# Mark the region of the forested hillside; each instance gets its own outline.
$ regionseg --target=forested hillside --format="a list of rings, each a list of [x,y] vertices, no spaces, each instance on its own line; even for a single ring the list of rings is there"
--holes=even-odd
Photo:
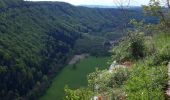
[[[120,28],[122,27],[122,23],[127,23],[129,19],[134,18],[140,21],[143,17],[142,11],[141,9],[135,10],[131,9],[127,10],[130,16],[128,16],[126,20],[123,20],[123,15],[119,9],[94,9],[82,7],[75,7],[69,4],[58,2],[54,3],[50,2],[28,2],[20,0],[0,0],[0,99],[3,100],[24,99],[28,99],[31,100],[35,99],[43,93],[50,83],[51,77],[61,69],[64,64],[66,64],[68,58],[72,55],[73,49],[77,40],[89,37],[84,35],[105,36],[105,32],[106,33],[114,32],[115,36],[120,37]],[[156,18],[155,20],[149,22],[155,22]],[[147,22],[149,20],[147,17]]]

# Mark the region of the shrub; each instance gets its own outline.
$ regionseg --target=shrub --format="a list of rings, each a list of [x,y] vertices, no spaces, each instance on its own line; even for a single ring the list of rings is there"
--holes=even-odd
[[[107,91],[111,89],[110,85],[111,79],[111,74],[106,70],[101,70],[103,71],[99,70],[97,70],[94,72],[89,74],[88,77],[88,86],[93,92],[98,93],[102,93]]]
[[[64,90],[65,90],[66,98],[65,96],[64,100],[90,100],[92,98],[93,94],[94,93],[87,88],[81,88],[76,90],[72,90],[67,87],[69,86],[66,86]]]
[[[128,69],[124,68],[120,68],[118,69],[117,70],[117,71],[113,73],[111,79],[111,83],[114,87],[118,87],[122,86],[125,81],[129,78],[129,74],[130,74]]]
[[[169,44],[165,46],[160,50],[160,51],[155,54],[154,59],[154,63],[155,65],[159,65],[164,64],[162,65],[167,65],[169,60],[170,60],[170,44]]]
[[[131,58],[130,51],[129,52],[130,43],[126,40],[125,39],[119,43],[119,45],[114,47],[112,53],[112,57],[113,61],[118,61],[119,62],[124,60],[129,59]]]
[[[130,54],[132,55],[133,59],[137,59],[142,58],[145,56],[145,52],[144,37],[144,33],[136,32],[134,33],[130,33],[128,37],[129,38],[130,46]]]
[[[121,68],[116,70],[112,73],[108,72],[110,71],[104,70],[97,70],[94,72],[89,74],[88,77],[88,87],[84,88],[82,88],[74,90],[69,89],[67,85],[65,88],[65,91],[66,95],[65,99],[68,100],[90,100],[93,96],[98,95],[102,96],[102,98],[107,98],[106,100],[108,100],[108,98],[117,99],[120,99],[125,97],[125,93],[123,92],[122,88],[120,88],[123,84],[128,78],[129,74],[127,73],[129,73],[128,69]]]
[[[135,32],[129,32],[128,36],[127,37],[123,39],[123,41],[119,43],[119,45],[114,48],[113,51],[113,59],[117,61],[131,60],[137,60],[141,58],[145,57],[146,51],[146,47],[144,41],[145,40],[144,37],[144,33],[142,33],[137,31]]]
[[[164,100],[164,93],[163,89],[165,86],[167,82],[167,74],[165,74],[167,70],[165,66],[161,66],[151,67],[140,65],[135,65],[131,73],[130,77],[126,83],[125,83],[124,87],[127,95],[127,99],[130,100],[140,100],[138,99],[147,100]]]

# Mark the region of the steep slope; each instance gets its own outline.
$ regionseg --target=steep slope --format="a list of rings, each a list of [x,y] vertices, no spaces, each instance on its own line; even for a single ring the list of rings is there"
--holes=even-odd
[[[120,26],[122,22],[128,22],[128,20],[123,20],[121,11],[117,9],[93,9],[82,7],[75,7],[71,5],[65,3],[55,2],[27,2],[20,0],[1,0],[0,3],[0,100],[11,100],[16,98],[25,99],[34,99],[43,93],[44,90],[48,87],[49,83],[49,78],[59,71],[66,62],[69,57],[76,41],[78,38],[82,37],[82,33],[87,33],[91,35],[102,35],[107,32],[118,31]],[[141,10],[137,11],[135,10],[128,10],[132,17],[128,18],[135,18],[141,20],[142,16]]]

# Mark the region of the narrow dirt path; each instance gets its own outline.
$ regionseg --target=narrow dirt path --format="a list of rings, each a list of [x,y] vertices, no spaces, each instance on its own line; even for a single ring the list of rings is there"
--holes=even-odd
[[[166,93],[169,98],[170,96],[170,81],[169,79],[167,88]],[[170,79],[170,61],[167,67],[168,67],[168,76]]]

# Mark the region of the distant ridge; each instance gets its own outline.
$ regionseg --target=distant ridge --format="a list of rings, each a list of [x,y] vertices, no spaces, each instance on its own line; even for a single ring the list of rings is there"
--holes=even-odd
[[[77,5],[79,6],[91,8],[118,8],[115,6],[109,6],[105,5],[107,6],[103,5]]]
[[[121,8],[119,6],[115,6],[101,5],[77,5],[81,7],[95,8]],[[123,7],[126,8],[141,8],[141,6],[127,6],[129,7],[125,6]]]

